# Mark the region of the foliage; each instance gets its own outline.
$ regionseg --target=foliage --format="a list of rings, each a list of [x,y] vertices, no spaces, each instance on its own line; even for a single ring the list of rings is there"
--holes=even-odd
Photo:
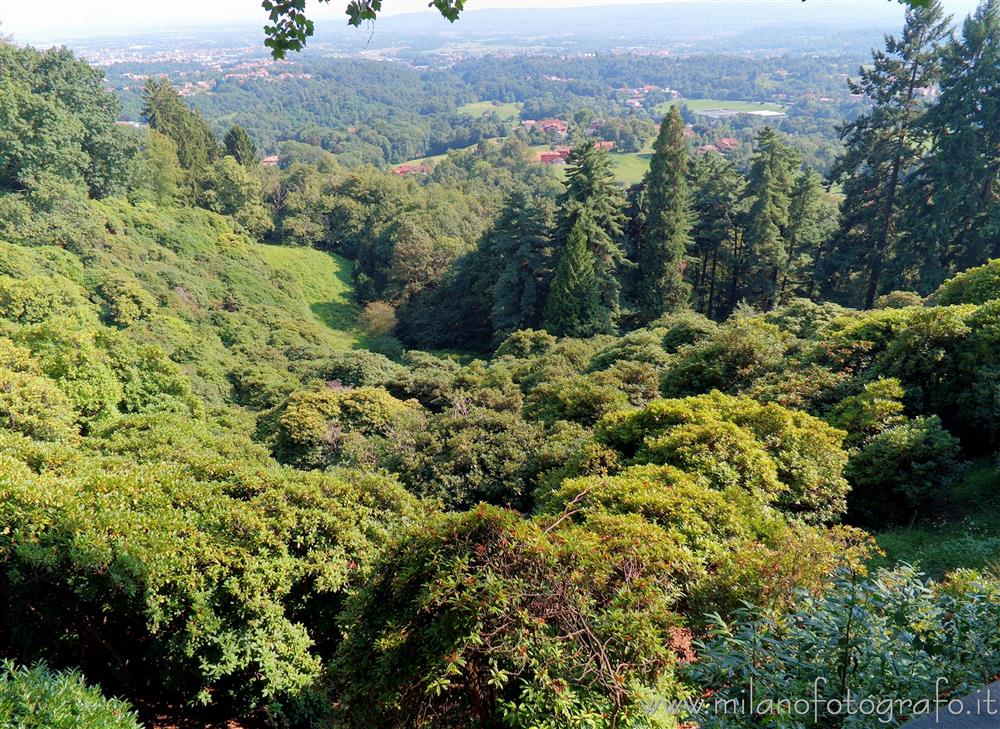
[[[603,419],[596,430],[598,439],[621,453],[628,463],[656,463],[671,464],[700,475],[719,488],[736,487],[746,490],[763,502],[772,501],[779,507],[810,521],[832,521],[843,513],[848,486],[842,474],[848,457],[841,447],[843,434],[814,417],[773,404],[762,404],[745,397],[735,397],[714,393],[677,400],[657,400],[640,409],[611,414]]]
[[[393,397],[385,389],[370,387],[353,388],[334,385],[312,390],[297,391],[276,409],[262,417],[261,436],[272,442],[274,454],[280,461],[304,468],[321,468],[337,462],[341,459],[345,448],[349,448],[353,439],[374,435],[395,435],[396,430],[411,410],[407,405]]]
[[[958,440],[942,428],[939,417],[916,418],[888,428],[870,438],[848,464],[845,473],[852,487],[849,502],[850,513],[857,522],[868,524],[883,524],[900,523],[930,516],[929,509],[942,494],[943,488],[957,476],[960,451]]]
[[[554,533],[505,511],[480,505],[475,511],[440,517],[400,538],[391,548],[369,583],[350,601],[343,619],[351,629],[334,662],[334,673],[342,684],[340,715],[345,726],[392,726],[417,722],[425,726],[493,725],[585,728],[608,717],[619,726],[643,726],[644,715],[637,699],[645,689],[673,690],[670,630],[679,624],[673,608],[677,593],[666,567],[676,562],[676,547],[654,539],[640,520],[605,517],[595,520],[590,529],[567,527]]]
[[[944,282],[937,291],[935,297],[938,304],[943,305],[968,304],[982,304],[994,299],[1000,298],[1000,260],[991,260],[984,265],[966,270]]]
[[[5,659],[0,665],[0,715],[5,725],[21,727],[25,729],[139,729],[137,718],[127,703],[116,699],[105,699],[98,688],[87,685],[82,676],[75,672],[52,672],[43,663],[30,667],[19,666]]]
[[[738,610],[729,621],[715,615],[708,639],[696,643],[699,659],[688,666],[687,675],[713,693],[702,715],[689,717],[708,727],[759,726],[764,714],[769,727],[868,726],[873,720],[892,726],[917,713],[934,713],[933,699],[945,692],[956,697],[990,680],[1000,654],[1000,646],[990,625],[997,621],[997,583],[980,574],[967,572],[942,585],[926,582],[911,568],[903,567],[866,577],[843,569],[830,589],[821,594],[802,593],[799,605],[789,615],[776,617],[768,611],[753,607]],[[713,707],[748,705],[747,690],[752,679],[754,702],[749,711],[713,711]],[[868,714],[844,712],[849,691],[856,708],[863,700],[874,709]],[[910,703],[887,702],[888,697]],[[813,697],[820,701],[814,712]]]
[[[12,526],[0,536],[0,594],[19,596],[6,602],[0,642],[7,653],[29,661],[43,656],[56,666],[81,655],[88,675],[103,675],[117,690],[140,691],[148,680],[156,683],[159,694],[204,703],[214,701],[246,711],[272,703],[278,705],[309,689],[319,676],[321,650],[339,638],[323,619],[325,607],[317,599],[333,600],[372,559],[377,544],[415,512],[412,502],[395,482],[379,477],[308,475],[268,466],[266,457],[241,458],[173,448],[146,467],[127,458],[134,449],[119,428],[104,435],[115,456],[38,444],[6,434],[0,502],[4,523]],[[136,441],[143,450],[169,436],[184,422],[172,421],[147,429]],[[145,667],[139,675],[129,669],[131,664]]]

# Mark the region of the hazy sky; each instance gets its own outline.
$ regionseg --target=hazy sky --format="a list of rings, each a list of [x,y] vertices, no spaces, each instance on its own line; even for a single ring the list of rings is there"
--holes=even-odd
[[[20,40],[35,41],[56,35],[67,35],[73,31],[88,34],[96,30],[151,29],[189,25],[265,23],[266,16],[257,0],[43,0],[35,2],[24,0],[0,0],[0,29]],[[618,4],[661,3],[665,0],[500,0],[468,0],[467,9],[488,8],[552,8]],[[344,9],[348,0],[334,0],[329,4],[310,0],[308,5],[314,18],[328,22],[341,23],[345,22]],[[423,11],[428,12],[426,0],[384,0],[385,15]],[[799,4],[798,0],[772,0],[776,15],[788,18]],[[957,16],[966,13],[974,4],[972,0],[946,0],[945,6]],[[885,12],[886,0],[853,0],[859,7],[859,13],[864,13],[864,6],[879,6],[878,11]],[[809,0],[819,4],[825,0]]]

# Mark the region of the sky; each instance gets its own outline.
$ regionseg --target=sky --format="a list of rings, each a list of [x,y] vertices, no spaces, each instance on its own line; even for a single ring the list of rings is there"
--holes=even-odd
[[[223,24],[231,26],[265,23],[267,17],[257,0],[45,0],[36,3],[23,0],[0,0],[0,31],[14,36],[18,40],[33,42],[52,36],[74,33],[81,35],[122,30],[146,30]],[[469,10],[484,8],[558,8],[594,5],[663,3],[665,0],[470,0],[465,7]],[[306,5],[315,21],[344,23],[347,0],[333,0],[330,4],[309,0]],[[426,0],[384,0],[383,15],[419,12],[429,12]],[[957,15],[964,15],[973,5],[971,0],[945,0],[946,8]],[[772,0],[776,14],[786,15],[798,5],[798,0]],[[880,5],[883,12],[886,0],[852,0],[862,13],[864,6]],[[820,4],[825,0],[809,0]]]

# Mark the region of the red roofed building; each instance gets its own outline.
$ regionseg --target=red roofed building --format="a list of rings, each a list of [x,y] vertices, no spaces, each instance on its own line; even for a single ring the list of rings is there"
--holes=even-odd
[[[594,147],[601,150],[606,151],[611,151],[615,145],[615,141],[606,141],[602,140],[594,143]]]
[[[714,145],[722,152],[732,151],[740,146],[739,140],[729,137],[717,139]]]
[[[695,149],[695,152],[699,154],[714,153],[718,153],[720,150],[714,145],[703,145]]]
[[[560,164],[565,162],[572,150],[566,146],[559,146],[550,151],[542,152],[539,156],[539,161],[546,164]]]
[[[398,175],[402,176],[410,174],[425,174],[430,171],[429,165],[421,163],[419,164],[404,164],[393,168],[393,172]]]
[[[261,165],[265,167],[274,167],[278,165],[280,159],[278,155],[273,155],[265,157],[261,160]]]

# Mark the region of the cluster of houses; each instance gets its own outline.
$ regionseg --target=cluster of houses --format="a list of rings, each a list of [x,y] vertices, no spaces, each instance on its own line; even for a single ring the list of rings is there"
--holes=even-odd
[[[736,138],[728,137],[724,137],[715,141],[715,143],[703,145],[695,148],[695,152],[699,154],[714,153],[719,153],[723,154],[735,150],[740,146],[740,142]]]
[[[654,92],[661,92],[669,95],[673,98],[679,98],[681,94],[677,91],[667,87],[659,87],[651,84],[647,84],[640,87],[633,88],[625,87],[616,90],[622,93],[629,94],[629,98],[625,99],[625,105],[634,108],[641,108],[648,94]]]
[[[538,161],[544,164],[564,164],[571,152],[571,148],[567,146],[562,145],[554,147],[552,150],[540,152]],[[615,147],[615,141],[610,141],[602,140],[594,143],[595,148],[610,152]]]
[[[569,126],[567,122],[560,119],[554,119],[530,120],[521,121],[521,126],[526,129],[538,128],[547,133],[551,132],[556,134],[561,137],[567,135]]]
[[[426,163],[407,163],[394,167],[392,171],[397,175],[402,176],[412,174],[427,174],[431,169],[430,165]]]

